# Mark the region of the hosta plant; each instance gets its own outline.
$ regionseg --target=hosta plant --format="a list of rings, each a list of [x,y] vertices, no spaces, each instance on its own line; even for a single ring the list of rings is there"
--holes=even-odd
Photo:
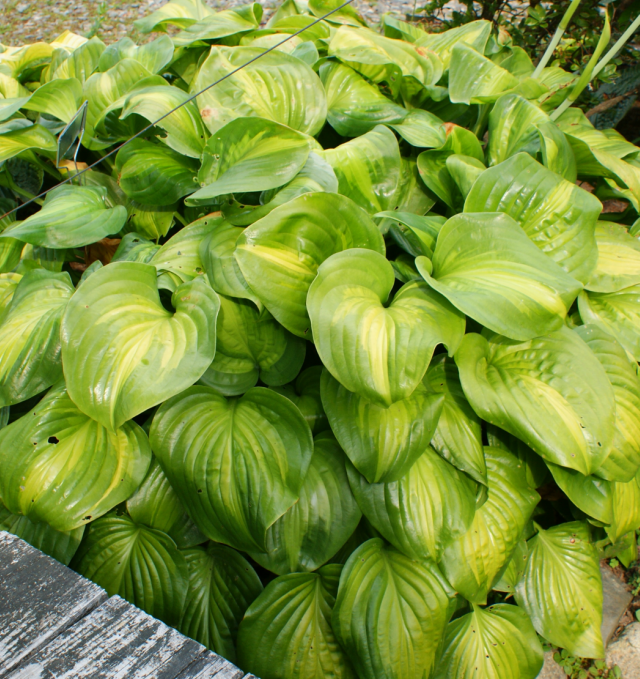
[[[593,74],[610,38],[607,18],[593,63],[579,76],[543,59],[536,67],[524,51],[482,19],[435,35],[386,15],[376,31],[352,8],[317,0],[287,0],[264,22],[260,3],[217,12],[199,0],[173,0],[137,24],[138,31],[159,35],[139,46],[127,38],[110,46],[66,31],[53,42],[0,48],[0,525],[263,679],[534,679],[542,667],[544,642],[579,657],[603,658],[600,556],[632,561],[640,518],[640,150],[613,130],[597,130],[573,103]]]

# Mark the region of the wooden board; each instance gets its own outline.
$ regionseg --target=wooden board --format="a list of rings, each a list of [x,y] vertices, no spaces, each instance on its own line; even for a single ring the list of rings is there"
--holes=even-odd
[[[244,676],[244,672],[220,656],[207,650],[199,659],[180,673],[176,679],[242,679]]]
[[[0,530],[0,676],[9,671],[60,633],[107,599],[106,591],[9,533]]]
[[[60,634],[44,648],[34,654],[15,671],[6,675],[8,679],[55,679],[62,676],[75,679],[173,679],[205,651],[204,647],[130,604],[118,596],[114,596],[73,626]]]

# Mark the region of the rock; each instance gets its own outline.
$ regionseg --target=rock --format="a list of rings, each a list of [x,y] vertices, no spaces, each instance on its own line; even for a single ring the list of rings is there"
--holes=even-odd
[[[626,627],[620,637],[609,646],[606,659],[608,666],[618,665],[622,673],[623,677],[631,679],[640,677],[640,622],[634,622]]]
[[[601,566],[601,570],[603,589],[603,619],[601,630],[603,642],[606,647],[614,633],[621,618],[624,614],[633,597],[625,585],[613,572],[608,566]]]
[[[567,679],[567,676],[563,669],[554,661],[552,652],[547,652],[545,655],[543,668],[536,679]]]

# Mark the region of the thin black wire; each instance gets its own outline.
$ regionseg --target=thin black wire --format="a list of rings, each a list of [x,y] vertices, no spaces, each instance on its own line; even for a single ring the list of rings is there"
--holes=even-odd
[[[280,42],[254,57],[242,65],[231,71],[218,80],[210,84],[181,103],[112,150],[87,167],[50,188],[2,215],[1,220],[28,205],[47,195],[51,191],[66,184],[97,166],[104,160],[113,155],[130,142],[147,132],[184,105],[192,101],[208,90],[279,47],[291,39],[297,36],[353,2],[355,0],[347,0],[342,4],[303,28],[290,35]]]

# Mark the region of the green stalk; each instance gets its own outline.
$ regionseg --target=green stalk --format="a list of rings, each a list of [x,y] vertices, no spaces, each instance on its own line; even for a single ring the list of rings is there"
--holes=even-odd
[[[622,35],[600,62],[594,70],[593,77],[595,78],[602,69],[608,64],[611,59],[613,59],[618,52],[633,35],[638,28],[640,28],[640,14]]]
[[[543,70],[551,58],[567,27],[581,0],[573,0],[566,12],[557,28],[555,33],[544,54],[532,75],[533,78],[539,78]]]
[[[566,99],[550,116],[552,120],[557,120],[563,112],[567,110],[577,99],[582,92],[592,79],[597,64],[600,57],[609,43],[611,36],[611,28],[608,13],[605,9],[605,25],[595,50],[587,65]]]

